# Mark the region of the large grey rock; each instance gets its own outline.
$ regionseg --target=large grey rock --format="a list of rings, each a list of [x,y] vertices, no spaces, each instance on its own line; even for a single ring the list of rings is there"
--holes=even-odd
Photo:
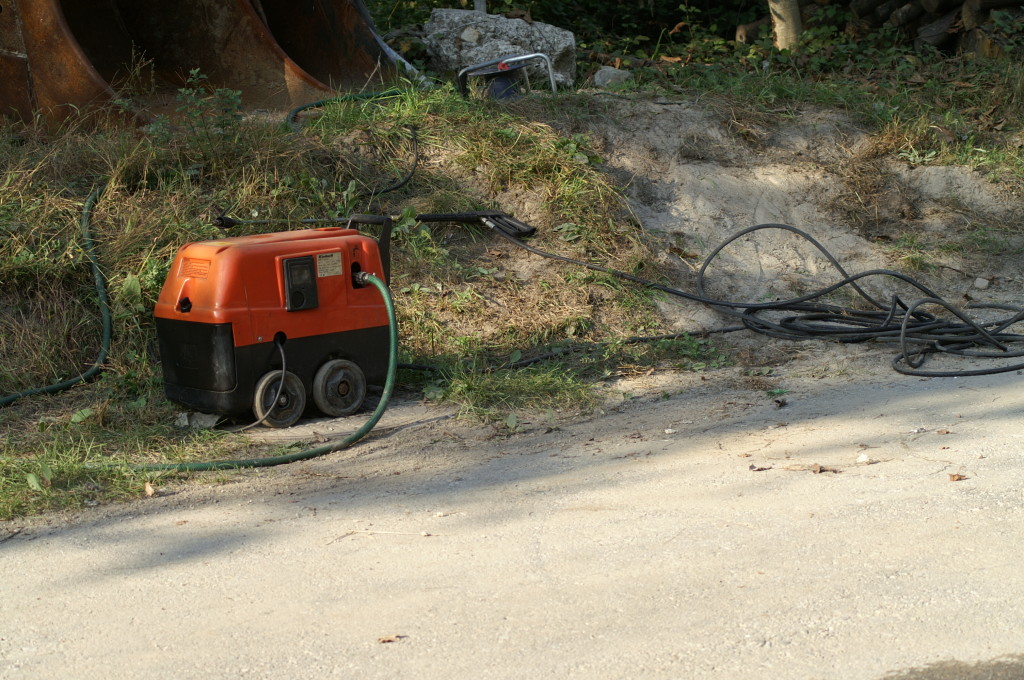
[[[431,67],[439,72],[458,71],[465,67],[503,57],[542,52],[551,59],[557,85],[570,86],[575,82],[575,38],[572,32],[545,24],[467,10],[445,9],[434,9],[424,29],[424,42],[431,57]],[[533,88],[547,87],[547,76],[543,69],[531,69],[530,75]]]

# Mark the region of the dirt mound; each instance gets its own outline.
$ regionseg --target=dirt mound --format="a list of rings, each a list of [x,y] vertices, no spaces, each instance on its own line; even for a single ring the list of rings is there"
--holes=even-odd
[[[1024,210],[1020,199],[969,168],[921,166],[880,152],[874,139],[840,112],[809,110],[768,117],[737,112],[701,102],[645,102],[618,99],[601,101],[607,113],[592,128],[609,170],[623,184],[637,218],[647,231],[668,243],[663,260],[680,286],[693,283],[695,271],[716,246],[742,229],[756,224],[781,223],[795,226],[817,239],[850,273],[885,267],[905,271],[959,305],[966,295],[978,297],[977,278],[985,278],[985,295],[1000,303],[1019,298],[1024,286],[1024,273],[1015,255],[1024,244],[1013,228]],[[802,294],[839,279],[823,253],[787,231],[767,230],[742,238],[727,249],[708,272],[709,294],[734,300],[765,301]],[[698,305],[671,301],[661,306],[673,325],[682,328],[714,327],[723,323],[719,314]],[[896,291],[890,281],[872,281],[867,288],[886,296]]]

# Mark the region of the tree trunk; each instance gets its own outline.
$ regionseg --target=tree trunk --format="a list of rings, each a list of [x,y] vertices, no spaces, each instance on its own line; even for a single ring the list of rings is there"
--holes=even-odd
[[[487,0],[474,0],[474,10],[486,13],[487,11]]]
[[[799,0],[768,0],[774,29],[775,45],[778,49],[791,49],[797,46],[802,29]]]

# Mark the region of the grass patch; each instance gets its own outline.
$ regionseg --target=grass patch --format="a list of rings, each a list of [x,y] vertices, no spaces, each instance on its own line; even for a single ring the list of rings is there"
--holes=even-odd
[[[472,366],[457,364],[451,374],[446,380],[441,397],[458,404],[466,412],[492,419],[507,412],[523,409],[536,410],[552,409],[557,410],[567,409],[574,412],[594,405],[595,401],[589,384],[577,373],[567,366],[543,366],[492,371],[481,371]]]
[[[146,483],[156,483],[167,474],[138,471],[132,466],[147,462],[187,462],[226,457],[234,447],[223,434],[209,431],[183,432],[172,427],[173,415],[165,405],[159,409],[171,418],[156,418],[144,408],[99,402],[100,407],[88,406],[69,412],[63,398],[46,408],[33,410],[20,405],[4,413],[0,423],[7,432],[0,449],[0,520],[54,509],[69,510],[95,505],[105,501],[135,498],[147,494]],[[124,408],[144,417],[147,422],[140,423],[117,411]],[[76,394],[79,404],[88,401]]]
[[[931,251],[935,248],[934,244],[928,242],[919,234],[903,234],[894,242],[887,247],[886,251],[898,264],[901,269],[908,270],[912,272],[924,272],[933,270],[936,266],[931,257]]]
[[[77,376],[94,362],[101,332],[97,301],[78,224],[86,196],[101,182],[107,183],[90,221],[110,300],[115,331],[101,379],[59,395],[22,400],[0,411],[4,442],[0,480],[0,518],[141,495],[148,477],[131,469],[136,463],[192,461],[254,456],[243,438],[192,433],[174,428],[177,409],[163,398],[151,311],[176,250],[186,242],[223,236],[210,222],[220,213],[281,221],[239,228],[239,234],[288,229],[301,218],[342,216],[358,212],[402,214],[393,243],[393,286],[399,315],[403,361],[441,365],[443,372],[426,377],[403,371],[400,389],[429,391],[485,418],[512,409],[586,409],[588,386],[606,374],[583,362],[559,362],[518,371],[485,369],[494,357],[536,353],[556,343],[595,341],[658,326],[651,299],[603,277],[586,276],[573,267],[541,262],[478,229],[457,225],[417,225],[410,214],[501,208],[540,228],[535,245],[657,277],[636,227],[612,183],[593,165],[597,159],[585,135],[564,135],[520,109],[464,100],[447,87],[374,101],[342,102],[311,114],[303,130],[295,134],[277,120],[244,115],[234,94],[207,88],[197,73],[180,93],[178,117],[156,120],[143,134],[108,117],[81,117],[57,132],[11,124],[0,139],[0,286],[5,304],[0,309],[0,395]],[[379,193],[408,174],[413,158],[413,128],[422,162],[414,180],[394,192]]]

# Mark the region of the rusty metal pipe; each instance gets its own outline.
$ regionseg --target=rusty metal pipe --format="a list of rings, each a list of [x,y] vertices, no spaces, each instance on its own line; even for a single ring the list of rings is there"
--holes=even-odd
[[[322,0],[298,2],[294,0],[253,0],[261,5],[269,30],[285,52],[303,69],[321,82],[334,88],[343,89],[365,86],[368,80],[376,74],[378,81],[393,78],[395,66],[382,48],[373,28],[372,19],[361,1],[339,0]]]
[[[173,90],[182,86],[190,71],[197,68],[208,76],[211,85],[240,90],[247,106],[287,108],[331,94],[331,87],[362,86],[375,77],[382,79],[393,75],[393,65],[378,43],[371,22],[361,0],[220,0],[0,0],[0,113],[28,120],[36,111],[50,121],[61,121],[77,109],[106,105],[116,97],[115,89],[130,84],[142,67],[151,72],[156,85]],[[279,44],[276,35],[298,55],[301,66]]]

